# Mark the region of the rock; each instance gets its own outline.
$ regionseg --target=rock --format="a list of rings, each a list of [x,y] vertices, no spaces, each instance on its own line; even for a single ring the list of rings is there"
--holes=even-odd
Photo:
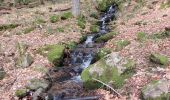
[[[118,70],[119,74],[123,74],[126,70],[133,69],[135,66],[135,62],[129,59],[121,57],[118,52],[113,52],[115,53],[112,53],[106,57],[106,64],[110,66],[115,66]]]
[[[100,43],[101,42],[106,42],[114,37],[117,33],[113,32],[109,32],[111,33],[108,33],[97,38],[96,41],[96,42]]]
[[[164,79],[158,81],[154,81],[145,86],[142,90],[142,96],[144,100],[169,100],[170,96],[169,98],[170,94],[168,92],[170,88],[169,85],[170,81],[168,80],[162,80]]]
[[[30,80],[30,81],[26,87],[31,90],[36,90],[40,88],[43,88],[41,89],[45,90],[49,87],[49,83],[47,81],[38,79],[34,79]]]
[[[6,73],[2,67],[0,65],[0,80],[1,80],[5,77]]]
[[[113,53],[101,59],[92,65],[87,68],[82,72],[81,77],[84,83],[84,86],[88,89],[92,89],[97,88],[101,86],[101,84],[94,82],[92,78],[98,79],[105,83],[108,83],[113,82],[114,89],[115,88],[119,88],[123,85],[124,81],[124,79],[128,78],[128,77],[134,73],[133,69],[134,65],[134,63],[131,63],[133,62],[124,58],[120,57],[118,53]]]
[[[31,100],[40,100],[38,99],[41,94],[42,92],[43,94],[43,88],[40,88],[36,91],[35,92],[32,97],[34,98]]]
[[[165,55],[158,54],[154,53],[156,54],[151,54],[150,56],[150,60],[155,63],[163,65],[165,65],[169,64],[169,60],[168,57],[164,56]]]
[[[27,68],[28,67],[33,63],[33,58],[30,54],[26,54],[24,55],[20,55],[22,56],[17,59],[17,64],[16,62],[17,67]]]
[[[62,60],[63,56],[65,47],[64,45],[56,45],[55,47],[48,52],[47,57],[48,55],[48,60],[54,64],[56,66],[60,66],[63,59]]]
[[[17,97],[22,98],[26,96],[27,94],[27,89],[20,89],[16,91],[15,94]]]

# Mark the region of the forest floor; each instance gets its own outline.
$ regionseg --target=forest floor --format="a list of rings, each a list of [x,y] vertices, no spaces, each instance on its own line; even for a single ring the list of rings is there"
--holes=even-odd
[[[41,46],[48,45],[66,43],[73,41],[78,42],[82,35],[89,32],[89,23],[86,23],[87,27],[83,30],[78,27],[76,18],[70,18],[66,20],[61,20],[55,23],[51,23],[49,19],[51,15],[59,15],[63,13],[62,11],[53,11],[56,9],[62,9],[66,7],[70,7],[72,5],[70,3],[66,4],[48,4],[32,8],[23,8],[19,9],[13,8],[7,11],[10,14],[4,14],[0,15],[0,25],[11,24],[19,24],[19,26],[15,28],[2,31],[0,31],[0,67],[2,66],[7,74],[4,79],[0,81],[0,93],[1,95],[0,100],[7,100],[16,99],[15,95],[15,91],[20,88],[24,87],[28,82],[30,80],[34,78],[43,78],[44,74],[51,68],[51,64],[46,57],[44,57],[36,52]],[[126,98],[133,100],[139,100],[141,89],[147,84],[153,80],[158,80],[164,78],[170,79],[170,65],[166,65],[169,67],[163,68],[159,68],[159,65],[154,64],[149,61],[149,57],[151,53],[160,53],[170,58],[170,38],[149,38],[151,35],[165,31],[165,27],[170,27],[170,8],[161,8],[161,4],[164,0],[148,0],[145,5],[141,7],[133,1],[131,3],[128,7],[119,14],[118,19],[111,24],[116,28],[112,30],[120,33],[106,43],[106,47],[112,49],[112,51],[115,51],[116,45],[116,41],[122,40],[126,40],[130,41],[130,44],[121,50],[119,51],[122,57],[126,57],[135,61],[136,65],[136,74],[131,77],[132,78],[127,79],[125,84],[119,91],[123,96],[122,98],[118,98],[108,90],[100,89],[94,90],[88,93],[85,93],[85,95],[102,95],[101,100],[126,100]],[[16,68],[15,64],[15,60],[18,54],[16,46],[19,41],[28,45],[27,51],[33,56],[34,61],[29,68]],[[82,14],[89,15],[90,6],[82,3],[83,7]],[[137,34],[140,32],[144,32],[147,36],[139,42]],[[44,21],[41,23],[32,24],[38,20]],[[32,31],[26,32],[28,28]],[[32,25],[36,26],[32,30]],[[4,10],[0,10],[0,13],[5,11]],[[139,9],[136,9],[136,6],[139,6]],[[87,18],[89,22],[92,20]],[[127,94],[131,96],[127,97]]]

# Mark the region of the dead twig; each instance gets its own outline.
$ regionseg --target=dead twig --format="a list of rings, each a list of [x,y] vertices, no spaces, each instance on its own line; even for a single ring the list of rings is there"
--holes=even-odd
[[[113,91],[120,97],[122,97],[120,93],[117,92],[114,88],[107,84],[97,79],[93,78],[92,77],[93,80],[98,82],[104,85],[109,88]]]

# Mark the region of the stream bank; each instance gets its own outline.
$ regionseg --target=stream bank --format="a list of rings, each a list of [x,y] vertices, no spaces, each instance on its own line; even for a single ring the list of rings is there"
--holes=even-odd
[[[69,60],[69,62],[68,66],[63,67],[58,70],[51,70],[50,75],[49,75],[52,81],[52,86],[47,93],[49,94],[48,97],[49,98],[53,98],[53,100],[61,100],[59,99],[65,100],[65,98],[70,98],[81,97],[82,94],[84,90],[83,87],[83,82],[81,78],[81,74],[83,70],[87,68],[93,61],[98,51],[104,46],[104,42],[98,43],[96,41],[97,38],[106,34],[109,33],[108,23],[114,19],[115,17],[116,10],[116,6],[114,5],[112,5],[102,14],[99,20],[99,32],[89,34],[86,36],[86,40],[82,43],[77,45],[77,47],[71,51],[69,59],[67,61],[62,62],[64,63],[68,63],[68,61]],[[92,99],[88,99],[86,100],[90,100]]]

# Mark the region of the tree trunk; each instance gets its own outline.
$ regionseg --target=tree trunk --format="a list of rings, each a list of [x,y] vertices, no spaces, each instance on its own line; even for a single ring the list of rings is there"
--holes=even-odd
[[[72,14],[76,17],[80,15],[80,0],[72,0]]]

